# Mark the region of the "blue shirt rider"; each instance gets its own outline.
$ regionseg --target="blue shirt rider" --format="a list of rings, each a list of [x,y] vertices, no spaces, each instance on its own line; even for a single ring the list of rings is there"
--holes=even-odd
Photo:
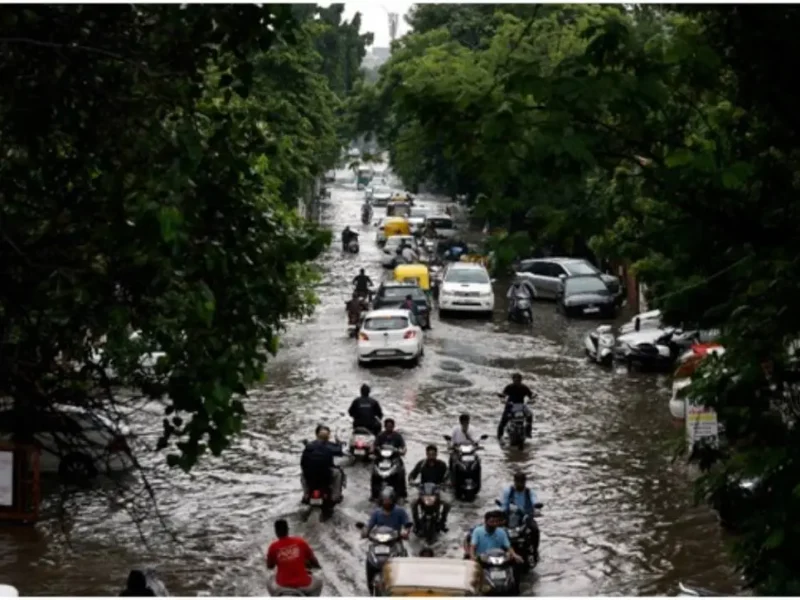
[[[381,507],[375,510],[372,514],[366,526],[363,528],[362,537],[367,537],[370,531],[375,527],[382,526],[389,527],[401,534],[402,537],[407,538],[412,525],[412,523],[406,510],[401,507],[396,506],[395,495],[394,490],[390,487],[386,487],[380,494]]]
[[[518,561],[522,560],[514,551],[511,545],[510,540],[505,530],[500,526],[502,522],[503,516],[502,512],[495,510],[486,512],[484,525],[476,527],[472,530],[469,548],[469,557],[474,560],[490,550],[497,549],[503,550],[512,558]]]
[[[536,563],[539,559],[538,551],[540,539],[540,532],[534,517],[535,517],[536,505],[538,501],[535,492],[526,486],[527,478],[524,472],[519,472],[514,475],[514,484],[505,490],[501,502],[501,507],[507,518],[510,513],[512,503],[529,518],[528,523],[530,531],[529,536],[530,546],[533,550]]]

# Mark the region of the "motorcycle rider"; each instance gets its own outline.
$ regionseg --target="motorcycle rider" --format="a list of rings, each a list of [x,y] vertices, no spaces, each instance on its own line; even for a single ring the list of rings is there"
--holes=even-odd
[[[538,552],[540,537],[540,532],[537,524],[535,520],[535,506],[537,502],[536,494],[531,489],[526,486],[526,474],[522,472],[517,472],[514,476],[514,484],[505,490],[501,502],[501,508],[508,519],[511,503],[524,512],[529,521],[530,536],[528,541],[534,552],[535,561],[538,562],[539,558]]]
[[[373,211],[372,207],[369,201],[365,200],[361,207],[362,221],[367,222],[367,223],[371,220]]]
[[[469,551],[469,558],[475,560],[481,555],[493,549],[500,549],[506,551],[509,557],[519,562],[523,562],[520,556],[515,553],[511,545],[507,532],[501,526],[504,515],[500,510],[492,510],[485,513],[484,525],[478,526],[473,529],[470,536]]]
[[[383,417],[383,412],[379,403],[370,396],[370,388],[367,384],[363,384],[360,389],[360,396],[353,400],[348,411],[349,416],[353,418],[353,428],[362,427],[370,431],[376,436],[381,433],[381,420]]]
[[[443,488],[447,481],[449,473],[447,464],[437,458],[438,450],[436,445],[431,444],[426,447],[426,459],[419,461],[408,475],[409,484],[418,477],[420,478],[419,484],[432,483],[440,486],[440,493],[441,513],[438,525],[439,530],[443,532],[449,531],[446,525],[448,515],[451,509],[451,504],[445,496]],[[421,499],[418,494],[412,505],[412,515],[416,525],[420,520],[419,506]]]
[[[398,247],[397,254],[399,259],[398,262],[403,262],[407,264],[411,264],[417,262],[417,256],[408,240],[403,239]]]
[[[384,419],[384,430],[376,438],[374,449],[377,449],[385,445],[391,445],[398,449],[398,452],[401,457],[405,455],[407,450],[405,442],[401,434],[395,430],[395,421],[391,418]],[[399,470],[396,476],[397,480],[397,491],[400,498],[406,498],[407,494],[404,465],[401,458],[401,462]],[[371,498],[376,499],[380,490],[381,480],[373,471],[371,482]]]
[[[126,588],[118,596],[148,597],[156,597],[156,593],[149,587],[145,573],[140,570],[136,569],[130,571],[127,579]]]
[[[362,537],[367,537],[372,529],[377,526],[384,526],[389,527],[400,533],[402,538],[407,539],[412,525],[406,510],[396,505],[396,499],[394,490],[389,486],[382,491],[380,498],[381,506],[374,510],[367,524],[362,530]]]
[[[352,297],[346,303],[346,309],[348,317],[348,323],[358,325],[362,311],[364,310],[363,301],[361,297],[357,291],[354,291]]]
[[[368,296],[371,289],[374,285],[371,279],[365,273],[365,271],[362,267],[352,281],[352,285],[355,286],[355,292],[360,296]]]
[[[358,240],[358,233],[354,232],[355,231],[350,230],[349,226],[346,226],[342,232],[341,235],[342,246],[343,250],[346,250],[349,243],[352,239]]]
[[[513,313],[517,305],[517,301],[524,299],[531,300],[531,293],[528,285],[524,284],[521,279],[516,279],[509,288],[507,295],[509,301],[508,310],[510,316]]]
[[[266,559],[267,569],[276,568],[275,578],[270,577],[267,581],[267,587],[271,596],[279,595],[282,588],[296,590],[307,596],[321,596],[323,584],[322,578],[316,577],[307,570],[307,564],[313,568],[320,568],[320,564],[313,551],[303,538],[289,535],[288,521],[280,519],[275,522],[275,532],[278,539],[269,546]]]
[[[330,430],[326,425],[318,425],[316,429],[316,439],[305,446],[301,458],[302,481],[304,492],[303,500],[307,502],[309,487],[319,486],[324,489],[330,487],[331,500],[337,502],[341,497],[343,475],[341,469],[334,464],[334,458],[343,456],[342,444],[329,442]]]
[[[512,383],[506,386],[503,391],[499,396],[506,399],[506,403],[497,432],[498,439],[502,438],[507,423],[510,417],[511,410],[511,406],[515,404],[525,404],[525,398],[533,399],[533,394],[529,387],[522,383],[522,375],[516,372],[512,377]],[[525,405],[525,434],[527,438],[532,438],[532,414],[529,408]]]
[[[463,444],[478,444],[477,440],[478,436],[474,435],[472,430],[470,428],[470,415],[465,413],[459,416],[459,425],[453,431],[451,437],[451,445],[455,446]]]

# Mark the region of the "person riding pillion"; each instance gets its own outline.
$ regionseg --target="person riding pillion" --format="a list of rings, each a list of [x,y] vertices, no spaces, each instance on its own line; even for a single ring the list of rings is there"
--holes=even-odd
[[[330,488],[331,500],[337,502],[341,497],[343,475],[341,469],[335,465],[334,458],[344,456],[341,443],[329,442],[330,430],[327,426],[319,425],[316,429],[316,439],[306,446],[301,457],[302,480],[304,492],[304,501],[308,499],[309,487]]]
[[[269,570],[276,569],[276,575],[267,579],[267,587],[271,596],[278,596],[283,589],[296,590],[307,596],[320,596],[323,588],[323,580],[308,571],[307,567],[320,568],[320,564],[313,551],[303,538],[289,535],[288,523],[284,519],[280,519],[275,522],[275,532],[278,539],[269,546],[266,558],[266,563]]]
[[[525,404],[526,399],[533,399],[533,394],[529,387],[522,383],[522,378],[521,374],[517,373],[512,376],[512,383],[506,386],[500,396],[505,398],[506,402],[497,433],[498,438],[502,438],[506,426],[510,417],[512,406],[516,404],[523,404],[525,412],[525,433],[528,438],[532,437],[532,414],[529,408]]]
[[[395,421],[390,418],[384,419],[384,430],[376,437],[375,446],[376,450],[387,445],[394,446],[402,458],[406,453],[406,445],[403,436],[395,430]],[[393,487],[400,498],[407,498],[407,493],[405,476],[405,469],[401,458],[401,464],[396,477],[396,483]],[[374,470],[371,479],[371,498],[376,498],[380,491],[380,486],[382,482]]]
[[[529,520],[530,537],[528,541],[534,552],[535,562],[539,560],[538,552],[540,537],[540,532],[535,519],[535,515],[536,505],[538,501],[535,493],[530,488],[526,486],[527,478],[525,473],[519,472],[514,475],[514,483],[505,490],[504,490],[501,502],[501,507],[507,518],[509,517],[511,504],[514,504],[518,509],[522,510]]]
[[[439,486],[441,510],[438,526],[440,531],[447,532],[446,521],[452,506],[447,497],[443,488],[447,483],[449,472],[447,464],[438,458],[438,451],[436,446],[432,444],[426,447],[426,458],[418,462],[409,474],[408,479],[409,483],[413,484],[415,479],[419,477],[419,484],[432,483]],[[412,504],[412,513],[415,525],[420,522],[420,498],[419,494]]]
[[[383,412],[381,407],[377,400],[373,399],[370,395],[370,387],[364,383],[360,390],[361,395],[352,401],[348,413],[353,420],[353,428],[361,427],[370,431],[377,436],[381,431],[381,420],[383,417]]]

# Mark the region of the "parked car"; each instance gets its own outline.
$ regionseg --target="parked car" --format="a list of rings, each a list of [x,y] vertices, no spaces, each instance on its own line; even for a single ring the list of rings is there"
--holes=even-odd
[[[427,222],[431,224],[436,232],[438,238],[447,239],[455,237],[457,233],[457,228],[451,217],[444,215],[436,215],[434,216],[428,216]]]
[[[450,311],[461,312],[483,313],[491,316],[494,309],[495,299],[492,287],[492,281],[485,267],[479,263],[456,262],[449,265],[443,273],[441,286],[439,294],[439,308],[440,314]]]
[[[532,295],[536,298],[545,299],[556,299],[559,293],[561,277],[586,276],[592,275],[601,278],[619,305],[622,300],[622,290],[618,277],[604,273],[585,259],[561,257],[528,259],[521,261],[515,270],[517,277],[529,283]]]
[[[410,214],[407,219],[409,223],[412,234],[421,233],[426,226],[427,214],[424,210],[411,207]]]
[[[357,347],[357,354],[359,365],[383,361],[394,361],[401,360],[416,366],[424,351],[424,333],[413,314],[407,310],[397,308],[393,309],[382,309],[370,311],[365,317],[359,333]]]
[[[430,316],[431,306],[428,296],[422,288],[418,285],[396,281],[388,281],[381,284],[378,288],[373,300],[373,309],[377,310],[390,307],[395,308],[402,304],[407,295],[411,295],[414,302],[419,312],[419,317],[420,325],[425,329],[430,328]]]
[[[557,306],[560,312],[568,316],[598,316],[606,318],[614,318],[617,308],[617,299],[602,278],[596,275],[579,275],[568,277],[562,277],[561,285],[557,295]]]
[[[129,454],[131,432],[127,425],[115,422],[110,418],[95,411],[67,405],[53,405],[51,410],[41,414],[32,420],[35,424],[34,439],[41,450],[40,461],[40,473],[56,473],[67,483],[81,483],[91,480],[100,473],[124,471],[134,466]],[[15,423],[13,408],[6,406],[0,412],[0,440],[10,442],[13,432],[20,429]]]
[[[388,238],[385,243],[382,250],[381,263],[383,267],[392,268],[397,265],[395,263],[397,255],[397,251],[401,244],[404,240],[408,242],[416,254],[419,255],[420,250],[415,237],[408,235],[396,235]]]
[[[679,356],[697,341],[698,331],[686,331],[675,328],[651,328],[624,334],[617,337],[615,341],[614,354],[614,360],[628,365],[646,368],[665,369],[671,368]]]

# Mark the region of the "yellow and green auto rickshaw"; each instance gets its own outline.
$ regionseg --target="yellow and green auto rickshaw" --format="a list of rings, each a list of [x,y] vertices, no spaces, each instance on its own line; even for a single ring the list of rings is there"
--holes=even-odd
[[[388,239],[390,237],[401,235],[406,236],[410,236],[410,226],[407,219],[404,217],[391,217],[384,220],[383,227],[384,239]]]
[[[430,596],[447,597],[482,596],[483,571],[478,562],[451,558],[417,557],[397,557],[389,560],[384,566],[380,580],[376,584],[376,595],[387,596]]]
[[[430,275],[427,265],[417,263],[412,264],[404,264],[396,266],[393,273],[395,281],[407,283],[413,283],[417,285],[428,294],[431,292]]]

